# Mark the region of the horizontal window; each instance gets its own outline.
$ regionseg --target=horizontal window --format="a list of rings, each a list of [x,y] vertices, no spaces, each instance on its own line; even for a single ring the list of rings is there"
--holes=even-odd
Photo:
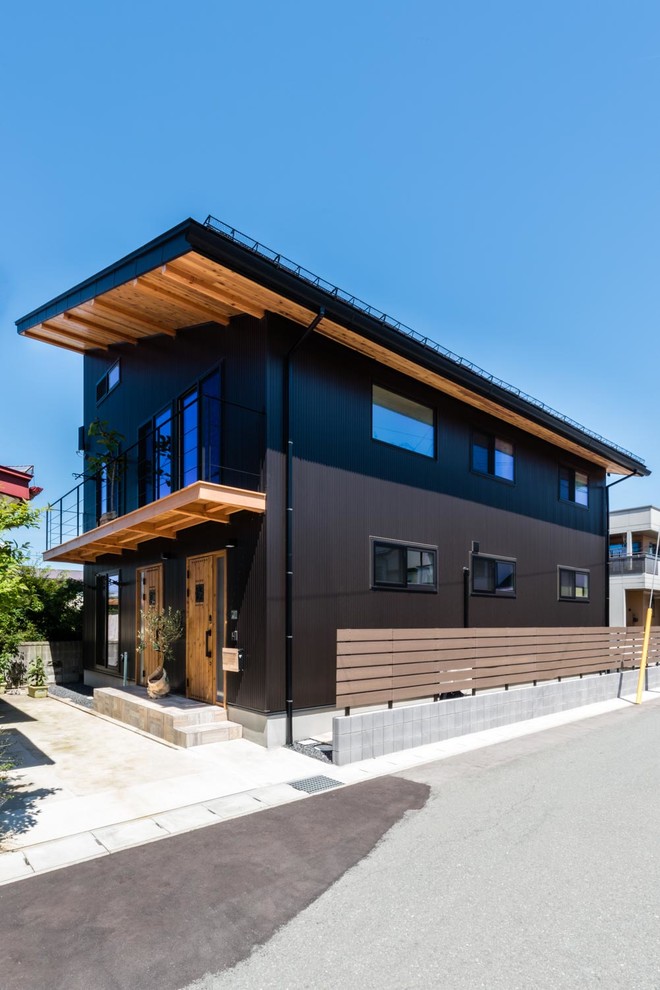
[[[428,457],[435,457],[435,429],[433,409],[374,384],[372,394],[372,438]]]
[[[559,496],[561,500],[573,502],[584,507],[588,507],[589,500],[588,477],[586,473],[567,467],[560,467],[559,476]]]
[[[483,595],[506,596],[511,597],[515,595],[516,561],[509,559],[502,559],[473,554],[472,561],[472,593]]]
[[[472,439],[471,466],[473,471],[513,482],[515,464],[513,444],[498,437],[482,433],[474,433]]]
[[[590,571],[566,567],[558,567],[558,596],[560,600],[573,601],[577,600],[582,601],[589,601]]]
[[[372,587],[377,588],[402,589],[414,591],[435,591],[437,586],[436,579],[436,549],[432,548],[378,540],[372,540]]]
[[[98,382],[96,388],[96,401],[99,402],[120,383],[120,362],[116,361]]]

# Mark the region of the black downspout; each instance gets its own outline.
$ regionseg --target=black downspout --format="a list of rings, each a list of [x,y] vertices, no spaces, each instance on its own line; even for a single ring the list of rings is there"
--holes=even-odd
[[[285,356],[284,381],[284,422],[286,442],[286,502],[285,547],[286,570],[285,581],[285,703],[286,725],[286,745],[293,745],[293,450],[291,400],[293,373],[292,356],[317,326],[325,314],[325,310],[320,308],[318,314],[306,328]]]
[[[605,540],[605,626],[609,628],[610,620],[610,595],[609,564],[609,489],[614,486],[633,477],[638,477],[635,471],[633,474],[624,476],[604,486]]]

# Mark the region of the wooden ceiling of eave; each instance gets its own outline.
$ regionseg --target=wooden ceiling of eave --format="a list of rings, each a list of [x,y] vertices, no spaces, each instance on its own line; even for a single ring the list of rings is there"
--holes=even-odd
[[[174,335],[177,330],[204,322],[228,323],[232,316],[246,313],[260,319],[269,310],[302,325],[310,324],[316,313],[200,254],[191,251],[133,280],[98,296],[25,332],[29,336],[78,351],[107,347],[112,343],[135,343],[139,338],[160,333]],[[611,459],[601,456],[541,425],[416,364],[369,340],[328,318],[324,318],[317,327],[317,331],[353,349],[565,450],[600,466],[613,473],[630,474]]]

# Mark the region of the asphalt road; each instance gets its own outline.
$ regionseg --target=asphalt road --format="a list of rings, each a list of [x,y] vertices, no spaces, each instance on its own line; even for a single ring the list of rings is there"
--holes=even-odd
[[[406,813],[425,804],[429,786],[389,776],[173,837],[100,859],[0,887],[0,990],[174,990],[212,970],[233,966],[331,886],[343,873],[367,855],[385,832]]]
[[[660,702],[652,702],[427,766],[403,776],[432,787],[430,800],[421,811],[400,821],[371,853],[239,966],[194,983],[195,990],[300,990],[304,988],[416,988],[515,990],[597,988],[636,990],[660,988],[660,764]]]
[[[511,990],[582,988],[660,989],[659,823],[660,819],[660,701],[576,723],[288,805],[0,888],[0,990],[224,990],[302,990],[306,988],[419,988]]]

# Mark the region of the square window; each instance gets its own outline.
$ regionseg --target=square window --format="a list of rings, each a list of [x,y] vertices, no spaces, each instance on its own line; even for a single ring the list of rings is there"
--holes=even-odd
[[[473,471],[513,483],[515,479],[515,460],[513,444],[501,438],[478,432],[474,432],[472,437],[471,460],[471,467]]]
[[[408,398],[392,392],[377,385],[373,385],[372,394],[372,438],[431,458],[435,456],[435,426],[433,409]]]
[[[436,591],[436,549],[391,542],[372,540],[372,588],[426,591]]]
[[[590,571],[559,566],[558,571],[558,585],[559,599],[566,601],[588,601],[589,597]]]
[[[515,583],[516,561],[508,559],[501,559],[474,554],[472,558],[472,593],[481,595],[507,596],[511,597],[515,595]]]

